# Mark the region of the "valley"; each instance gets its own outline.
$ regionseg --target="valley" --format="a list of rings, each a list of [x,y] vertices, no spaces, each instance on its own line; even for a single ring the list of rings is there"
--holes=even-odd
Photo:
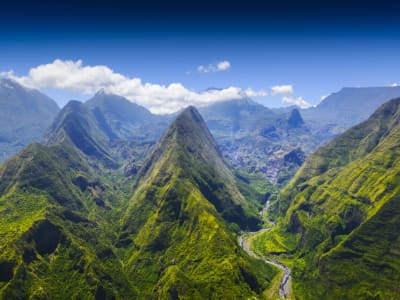
[[[252,246],[251,240],[253,240],[257,235],[261,234],[270,230],[272,228],[264,228],[254,232],[248,232],[242,233],[239,237],[239,241],[238,239],[239,244],[248,255],[260,260],[265,263],[276,267],[280,269],[282,274],[280,274],[278,289],[278,292],[272,291],[272,295],[279,295],[279,299],[290,299],[295,298],[291,290],[291,272],[290,268],[280,262],[276,260],[268,259],[260,256],[256,254],[251,250]],[[277,287],[274,285],[270,288],[273,289]]]
[[[0,15],[0,300],[400,300],[400,1],[276,1],[260,0],[238,1],[138,1],[116,0],[20,1],[1,1]]]
[[[60,111],[42,136],[41,143],[32,143],[0,165],[0,232],[3,242],[0,248],[0,299],[48,298],[127,299],[134,297],[141,299],[248,299],[305,299],[396,298],[397,290],[391,283],[400,277],[397,255],[398,195],[399,184],[398,161],[400,117],[399,98],[386,102],[365,121],[334,137],[315,151],[311,150],[328,137],[308,125],[297,108],[280,114],[247,100],[228,101],[200,109],[190,106],[175,115],[157,116],[121,97],[100,92],[86,103],[71,101]],[[63,288],[68,283],[68,294]]]

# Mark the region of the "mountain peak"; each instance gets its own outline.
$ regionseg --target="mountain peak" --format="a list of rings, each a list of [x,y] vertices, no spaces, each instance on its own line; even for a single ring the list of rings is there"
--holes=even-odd
[[[147,162],[144,168],[146,171],[159,160],[159,158],[166,155],[171,155],[170,159],[174,159],[179,166],[184,162],[177,157],[181,154],[188,151],[191,157],[195,157],[196,156],[207,161],[214,160],[218,157],[217,161],[222,161],[222,157],[218,150],[217,144],[207,127],[202,117],[198,111],[194,106],[189,106],[180,113],[163,135],[156,146],[151,157]],[[175,150],[170,153],[168,151],[172,148]]]
[[[115,164],[110,156],[107,149],[108,142],[115,137],[115,135],[104,120],[104,116],[100,113],[96,115],[91,112],[84,104],[76,100],[72,100],[63,108],[45,134],[43,139],[46,144],[59,144],[65,142],[70,142],[79,150],[87,156],[103,162],[104,165],[111,166],[113,167]]]
[[[296,108],[292,110],[289,117],[288,122],[289,127],[295,128],[299,127],[304,124],[304,122],[298,109]]]
[[[106,92],[104,89],[97,92],[92,98],[88,100],[85,104],[89,109],[94,110],[100,110],[104,115],[110,119],[117,121],[133,123],[139,122],[140,123],[150,119],[154,116],[146,108],[135,103],[122,96],[117,95]]]
[[[196,123],[203,123],[205,127],[205,125],[204,121],[202,117],[198,111],[193,105],[186,107],[177,117],[175,122],[183,122],[183,119],[186,119],[194,121]]]
[[[188,178],[197,184],[201,192],[207,195],[212,194],[216,191],[210,187],[219,181],[222,185],[215,189],[220,189],[220,199],[212,199],[211,202],[215,200],[218,203],[213,203],[219,212],[224,211],[233,205],[235,208],[222,214],[224,218],[230,222],[234,222],[242,226],[248,225],[254,229],[257,225],[259,221],[243,211],[242,206],[246,208],[247,204],[243,196],[239,191],[236,186],[234,177],[224,160],[212,135],[208,129],[201,115],[195,107],[191,106],[182,111],[164,134],[141,169],[139,177],[144,179],[153,177],[156,170],[170,170],[171,173],[179,173],[182,178]]]
[[[174,142],[178,143],[182,147],[189,149],[190,153],[193,155],[197,154],[202,156],[206,153],[208,154],[203,157],[207,160],[212,159],[217,155],[222,161],[222,157],[220,153],[216,142],[207,127],[205,122],[197,109],[193,106],[189,106],[180,113],[165,134],[161,140],[161,144]],[[171,136],[175,138],[170,139]]]
[[[258,227],[259,221],[257,212],[251,209],[238,189],[233,175],[225,164],[203,119],[195,107],[189,106],[180,113],[163,136],[147,160],[139,173],[136,187],[123,220],[122,230],[118,244],[129,249],[126,253],[130,254],[127,269],[131,270],[129,277],[140,284],[146,280],[137,267],[144,262],[145,257],[152,257],[147,266],[149,271],[148,276],[156,286],[163,286],[165,290],[177,286],[198,286],[199,278],[207,278],[210,273],[210,268],[202,268],[195,271],[186,263],[194,257],[188,246],[194,243],[196,244],[195,256],[198,261],[216,261],[213,265],[222,275],[217,284],[221,290],[230,291],[233,285],[226,273],[232,274],[232,270],[257,276],[250,268],[243,272],[246,266],[239,262],[243,254],[238,248],[236,240],[228,224],[245,229],[254,229]],[[163,263],[174,260],[173,270],[180,270],[177,278],[171,283],[170,272],[162,272],[171,266]],[[213,290],[210,295],[200,287],[199,291],[203,298],[223,298],[226,293],[218,295]],[[228,269],[221,267],[228,256],[238,258],[233,260]],[[246,280],[236,280],[235,285],[247,285]],[[158,296],[154,298],[171,298]],[[149,291],[143,290],[144,295]],[[212,251],[205,251],[211,247]],[[184,274],[183,278],[179,274]]]

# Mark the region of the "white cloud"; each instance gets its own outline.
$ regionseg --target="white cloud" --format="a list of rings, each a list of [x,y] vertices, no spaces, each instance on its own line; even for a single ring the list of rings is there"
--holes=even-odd
[[[262,90],[255,91],[255,90],[249,88],[245,90],[244,91],[244,96],[247,97],[255,97],[268,96],[268,93],[266,91]]]
[[[200,73],[206,73],[222,71],[226,71],[230,69],[231,68],[231,64],[230,62],[225,60],[226,61],[222,61],[215,64],[210,64],[207,66],[205,66],[201,65],[197,67],[197,71]]]
[[[239,99],[250,97],[264,96],[268,93],[264,91],[257,91],[250,89],[242,89],[238,87],[230,87],[218,90],[215,89],[202,92],[198,92],[190,90],[185,87],[180,83],[172,83],[168,85],[162,85],[150,83],[145,83],[139,78],[130,78],[115,72],[109,67],[100,65],[96,66],[88,66],[83,64],[82,60],[72,61],[67,59],[66,61],[57,59],[51,63],[37,66],[29,70],[28,75],[19,77],[15,75],[12,71],[6,72],[2,72],[3,76],[11,78],[28,87],[41,89],[42,88],[52,88],[72,91],[88,95],[102,89],[106,92],[112,93],[123,96],[130,100],[146,107],[154,113],[169,113],[174,112],[189,105],[203,106],[215,102],[233,99]],[[221,61],[222,65],[218,68],[229,68],[230,64]]]
[[[392,87],[396,87],[400,86],[400,83],[392,83],[391,85]]]
[[[217,69],[220,71],[224,71],[230,69],[231,65],[232,64],[228,61],[222,61],[217,64]]]
[[[321,102],[322,101],[326,99],[329,95],[324,95],[320,97]]]
[[[277,85],[271,87],[271,94],[274,95],[283,95],[282,98],[282,102],[288,104],[295,105],[303,109],[306,108],[312,107],[312,105],[300,96],[295,98],[294,93],[294,89],[292,85]]]
[[[282,99],[283,102],[288,104],[292,104],[297,106],[303,109],[312,107],[312,105],[301,97],[284,96]]]
[[[277,85],[272,87],[271,86],[272,95],[282,94],[285,95],[292,95],[294,91],[293,86],[291,85]]]

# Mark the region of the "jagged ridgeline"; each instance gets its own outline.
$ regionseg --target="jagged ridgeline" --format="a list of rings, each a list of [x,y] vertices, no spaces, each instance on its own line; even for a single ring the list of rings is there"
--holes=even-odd
[[[235,230],[255,228],[260,224],[254,206],[245,199],[236,187],[233,175],[222,159],[215,142],[195,108],[187,108],[169,128],[135,177],[125,175],[123,169],[129,161],[112,147],[122,142],[101,111],[94,112],[78,102],[71,102],[61,112],[45,136],[46,145],[32,144],[0,166],[0,299],[155,299],[246,299],[250,297],[261,297],[275,273],[271,268],[247,256],[237,244]]]
[[[310,156],[295,177],[283,191],[277,207],[287,216],[280,228],[270,233],[265,244],[268,252],[289,252],[294,254],[295,259],[293,264],[295,295],[300,299],[399,299],[400,263],[400,98],[385,103],[366,121],[352,128]],[[281,245],[280,249],[271,244],[279,240]]]

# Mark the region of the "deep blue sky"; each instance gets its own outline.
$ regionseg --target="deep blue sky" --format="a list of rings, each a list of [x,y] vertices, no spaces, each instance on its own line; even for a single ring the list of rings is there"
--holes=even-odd
[[[200,91],[210,87],[225,87],[233,85],[237,87],[269,90],[270,86],[288,84],[294,85],[295,94],[314,104],[319,102],[321,97],[346,86],[384,86],[400,81],[400,21],[398,15],[400,6],[394,1],[380,1],[374,4],[360,1],[346,2],[337,1],[328,5],[315,1],[298,3],[290,1],[274,1],[272,5],[266,1],[245,1],[237,3],[202,1],[194,5],[188,1],[184,2],[147,1],[143,3],[128,1],[71,1],[56,4],[46,1],[34,1],[3,4],[0,13],[0,71],[14,70],[17,75],[25,75],[31,67],[51,62],[55,59],[82,59],[85,65],[107,65],[115,71],[130,77],[139,77],[145,82],[164,84],[180,82],[188,88]],[[228,59],[232,66],[229,71],[201,74],[195,72],[197,66],[210,64]],[[281,106],[280,98],[270,96],[256,99],[268,106]],[[65,91],[50,91],[51,96],[65,100],[73,95]]]

